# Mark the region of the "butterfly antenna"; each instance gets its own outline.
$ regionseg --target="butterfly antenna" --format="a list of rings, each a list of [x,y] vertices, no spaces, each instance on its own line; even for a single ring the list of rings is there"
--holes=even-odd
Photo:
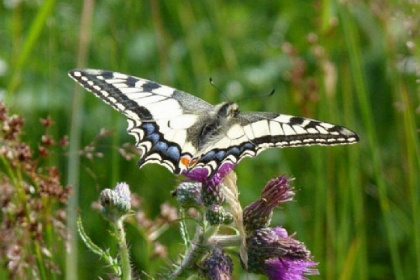
[[[229,100],[229,99],[225,93],[219,88],[214,84],[213,79],[211,76],[209,79],[209,83],[225,98],[225,100]]]
[[[238,102],[242,102],[241,101],[253,98],[267,98],[273,96],[275,92],[275,91],[274,87],[271,92],[269,94],[255,95],[251,96],[247,96],[239,100]]]

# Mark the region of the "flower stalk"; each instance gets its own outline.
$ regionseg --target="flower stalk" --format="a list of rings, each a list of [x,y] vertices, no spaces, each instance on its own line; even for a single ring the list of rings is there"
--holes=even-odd
[[[182,263],[166,278],[169,280],[173,280],[186,275],[188,271],[192,268],[197,260],[202,256],[203,252],[204,232],[202,226],[197,226],[196,229],[195,236],[192,241],[187,252],[183,258]]]
[[[123,219],[118,219],[114,225],[114,229],[116,238],[117,239],[120,257],[122,272],[122,280],[131,280],[131,274],[132,276],[131,269],[130,260],[128,246],[127,248],[126,236],[125,229],[124,231]]]

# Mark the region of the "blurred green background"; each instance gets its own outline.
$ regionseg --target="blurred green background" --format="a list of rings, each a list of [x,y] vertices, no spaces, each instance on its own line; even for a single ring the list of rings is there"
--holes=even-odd
[[[357,145],[338,147],[311,147],[271,150],[254,159],[246,159],[236,168],[243,206],[257,199],[266,181],[280,174],[292,175],[297,192],[295,201],[276,212],[272,224],[283,226],[307,245],[319,263],[320,275],[310,279],[420,279],[420,223],[419,82],[420,4],[416,1],[185,1],[49,0],[39,1],[3,0],[0,4],[0,94],[12,111],[21,115],[26,119],[24,139],[36,147],[40,135],[39,118],[49,116],[56,122],[50,132],[57,137],[67,134],[70,138],[69,153],[56,153],[50,159],[50,164],[57,165],[63,177],[63,184],[73,184],[75,196],[68,205],[79,208],[87,232],[97,244],[105,248],[111,247],[107,224],[91,206],[101,189],[114,186],[117,181],[127,181],[134,192],[143,197],[141,207],[149,217],[158,216],[162,202],[176,203],[169,193],[180,180],[159,165],[148,165],[138,171],[135,161],[125,161],[116,148],[123,143],[135,141],[125,133],[126,119],[91,94],[84,91],[67,76],[68,71],[77,67],[86,67],[113,70],[149,79],[184,90],[212,103],[224,101],[225,97],[208,83],[209,76],[231,101],[268,93],[275,87],[276,93],[273,97],[240,101],[241,109],[278,112],[318,119],[346,126],[359,134],[361,141]],[[77,254],[66,254],[63,246],[53,258],[63,272],[55,279],[97,279],[109,272],[101,260],[79,241],[74,245],[68,244]],[[145,248],[145,243],[134,226],[127,227],[133,265],[138,274],[143,270],[153,276],[166,261],[150,260]],[[177,224],[172,224],[158,240],[168,248],[168,259],[176,259],[182,249]],[[113,137],[98,141],[98,150],[105,156],[91,161],[85,157],[79,159],[77,152],[92,141],[102,128],[111,129]],[[235,279],[261,279],[237,267]],[[1,267],[1,275],[7,276],[6,267]]]

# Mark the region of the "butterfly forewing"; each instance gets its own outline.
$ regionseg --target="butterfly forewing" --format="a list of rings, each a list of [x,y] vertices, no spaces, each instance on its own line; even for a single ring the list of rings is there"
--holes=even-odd
[[[115,72],[99,70],[85,69],[81,70],[74,70],[68,73],[74,80],[119,111],[128,117],[128,132],[135,137],[137,147],[142,151],[142,159],[138,162],[140,166],[149,163],[158,163],[163,165],[173,172],[178,174],[182,171],[178,164],[182,153],[187,153],[193,155],[197,152],[193,145],[187,142],[187,130],[198,119],[197,110],[204,113],[211,110],[213,106],[198,98],[178,90],[144,79],[138,78]]]

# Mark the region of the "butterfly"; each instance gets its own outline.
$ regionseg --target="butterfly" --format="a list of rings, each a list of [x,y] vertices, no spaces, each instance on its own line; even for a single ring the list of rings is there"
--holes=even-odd
[[[224,102],[214,106],[199,98],[182,91],[149,80],[111,71],[87,69],[77,69],[69,72],[69,76],[86,89],[126,116],[128,121],[128,133],[135,137],[137,147],[141,152],[142,156],[138,163],[139,167],[149,163],[157,163],[167,168],[175,174],[185,174],[200,169],[204,169],[208,176],[215,174],[222,165],[227,164],[235,165],[245,157],[254,157],[264,150],[273,147],[286,147],[316,145],[331,145],[352,144],[359,141],[358,135],[352,131],[344,127],[312,119],[268,112],[241,112],[237,104],[232,102]]]

